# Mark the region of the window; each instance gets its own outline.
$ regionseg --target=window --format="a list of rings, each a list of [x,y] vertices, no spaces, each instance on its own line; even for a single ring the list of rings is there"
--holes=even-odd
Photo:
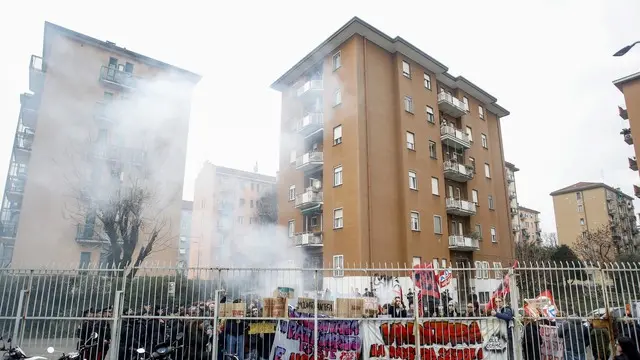
[[[581,200],[581,194],[580,192],[576,192],[576,198],[577,200]]]
[[[338,166],[334,168],[334,186],[338,186],[342,185],[343,180],[342,177],[342,166]]]
[[[412,266],[420,265],[422,262],[422,258],[419,256],[414,256],[412,259]]]
[[[437,159],[437,150],[436,143],[432,141],[429,141],[429,153],[431,158],[433,159]]]
[[[403,61],[402,63],[402,67],[403,75],[408,78],[410,78],[411,74],[410,68],[410,64],[406,61]]]
[[[245,205],[245,200],[244,198],[240,198],[239,201],[239,207],[241,207]]]
[[[424,87],[429,90],[431,90],[431,78],[429,74],[425,73],[424,74]]]
[[[481,134],[481,138],[482,146],[483,148],[488,149],[488,147],[487,136],[485,134]]]
[[[334,71],[341,67],[341,52],[339,51],[333,55],[332,60],[333,69]]]
[[[288,225],[288,237],[290,238],[294,236],[295,230],[295,220],[289,220]]]
[[[488,207],[490,210],[494,210],[494,203],[492,195],[489,195],[488,198]]]
[[[438,178],[434,177],[431,178],[431,182],[432,194],[435,195],[439,195],[439,182]]]
[[[410,214],[410,227],[412,231],[420,231],[420,216],[418,212],[412,211]]]
[[[343,228],[343,209],[341,208],[337,208],[339,209],[334,209],[334,229],[339,229]]]
[[[472,128],[468,126],[466,128],[466,133],[468,137],[471,142],[473,141],[472,132]]]
[[[490,300],[490,293],[487,291],[480,291],[482,292],[478,292],[478,295],[479,303],[488,303]]]
[[[408,172],[409,178],[409,188],[412,190],[416,190],[418,189],[417,184],[417,176],[415,172],[414,171],[410,171]]]
[[[405,96],[404,99],[404,108],[406,112],[413,113],[413,105],[412,98],[408,96]]]
[[[291,201],[295,200],[295,185],[291,185],[289,188],[289,201]]]
[[[434,223],[434,233],[438,234],[442,234],[442,218],[438,215],[434,215],[433,219]]]
[[[333,276],[336,277],[340,277],[344,276],[344,256],[342,255],[334,255],[333,258],[333,268],[335,269],[333,272]]]
[[[580,218],[580,225],[584,226],[585,224],[584,218]]]
[[[497,238],[496,231],[495,227],[491,227],[490,232],[491,236],[491,240],[493,243],[497,243]]]
[[[474,264],[474,266],[476,270],[476,275],[475,277],[479,279],[482,278],[482,262],[480,261],[475,261]]]
[[[484,279],[488,279],[489,277],[489,262],[487,261],[483,261],[482,264],[482,276]]]
[[[296,152],[295,150],[291,150],[290,155],[290,163],[295,163],[296,161]]]
[[[406,132],[406,137],[407,149],[414,150],[415,150],[415,136],[414,134],[410,132]]]
[[[313,216],[312,218],[311,216],[310,224],[311,222],[311,227],[317,227],[318,225],[318,218],[317,216]]]
[[[428,106],[426,106],[427,121],[430,123],[434,124],[435,122],[434,111],[432,107]]]
[[[186,254],[186,249],[182,248],[179,249],[179,254],[183,255]]]
[[[477,207],[478,203],[478,191],[474,189],[472,189],[472,203],[473,201],[476,205]]]
[[[237,219],[237,223],[242,225],[243,223],[243,216],[238,216]]]
[[[485,177],[487,178],[491,178],[490,169],[490,165],[486,163],[485,164],[484,168],[485,172]]]
[[[254,208],[254,200],[250,200],[250,208]]]
[[[479,235],[478,240],[482,240],[482,228],[481,224],[476,224],[475,227],[475,232]]]
[[[478,108],[479,117],[480,119],[484,119],[484,109],[483,107],[479,105]]]
[[[493,266],[494,270],[495,279],[502,279],[502,272],[501,267],[502,267],[500,262],[493,262]]]
[[[131,74],[133,72],[134,64],[127,62],[126,62],[124,70],[124,72]]]
[[[334,94],[334,106],[340,105],[342,101],[341,95],[341,91],[339,88]]]
[[[469,163],[473,169],[473,173],[475,174],[476,173],[476,169],[475,158],[471,157],[469,157]]]
[[[467,97],[463,97],[462,101],[464,106],[464,109],[467,111],[469,111],[469,102]]]
[[[82,269],[86,269],[89,267],[91,260],[91,252],[82,252],[80,253],[80,257],[79,268]]]
[[[342,143],[342,127],[340,124],[333,129],[333,145],[337,145]]]
[[[579,204],[577,210],[577,211],[581,213],[584,212],[584,208],[582,204]]]

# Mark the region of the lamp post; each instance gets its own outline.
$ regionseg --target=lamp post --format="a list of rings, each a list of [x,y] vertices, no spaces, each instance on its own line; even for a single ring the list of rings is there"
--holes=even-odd
[[[637,41],[633,43],[622,48],[612,55],[615,57],[620,57],[626,54],[632,48],[637,44],[640,44],[640,41]]]

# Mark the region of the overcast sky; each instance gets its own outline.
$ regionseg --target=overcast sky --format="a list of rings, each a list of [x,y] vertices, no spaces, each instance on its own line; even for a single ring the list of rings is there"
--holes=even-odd
[[[317,4],[297,1],[247,1],[241,2],[187,1],[172,2],[112,0],[108,2],[30,0],[7,3],[0,14],[0,38],[3,48],[0,65],[0,174],[7,170],[19,108],[19,94],[28,90],[28,62],[31,54],[41,55],[44,20],[49,21],[102,40],[109,40],[129,49],[204,75],[193,102],[184,198],[192,198],[193,182],[203,162],[209,160],[220,165],[249,170],[258,162],[260,172],[274,175],[277,170],[280,95],[268,85],[355,15],[393,37],[399,35],[449,67],[452,75],[463,75],[499,99],[499,103],[512,113],[502,121],[505,158],[521,169],[516,178],[520,204],[541,211],[543,231],[555,231],[551,191],[579,181],[603,181],[630,194],[639,176],[628,168],[627,157],[633,155],[632,147],[626,144],[619,132],[625,123],[617,116],[617,106],[623,104],[622,94],[610,83],[615,79],[640,70],[640,46],[621,59],[610,55],[624,45],[640,39],[640,0],[626,0],[444,1],[379,1],[347,1],[327,0]],[[0,176],[0,185],[4,188],[4,176]]]

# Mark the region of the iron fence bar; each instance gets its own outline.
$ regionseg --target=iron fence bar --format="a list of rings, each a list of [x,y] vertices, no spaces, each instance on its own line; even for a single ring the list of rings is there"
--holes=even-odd
[[[20,293],[18,302],[18,306],[16,312],[14,328],[12,336],[12,339],[18,339],[19,334],[19,330],[22,325],[22,318],[23,316],[22,309],[24,305],[24,301],[25,295],[28,291],[29,290],[20,290]]]

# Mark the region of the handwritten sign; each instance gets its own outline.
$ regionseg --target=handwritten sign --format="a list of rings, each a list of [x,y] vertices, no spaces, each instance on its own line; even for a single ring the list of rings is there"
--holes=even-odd
[[[563,359],[564,355],[564,343],[558,336],[558,328],[555,326],[539,325],[539,333],[541,338],[540,351],[541,359],[546,360],[559,360]]]
[[[296,309],[297,313],[311,314],[315,314],[315,300],[311,298],[298,298]],[[317,300],[318,314],[329,316],[334,316],[334,302],[327,300]]]
[[[258,334],[270,334],[275,333],[276,329],[276,323],[277,322],[274,321],[270,322],[266,322],[250,323],[249,331],[249,335]]]

